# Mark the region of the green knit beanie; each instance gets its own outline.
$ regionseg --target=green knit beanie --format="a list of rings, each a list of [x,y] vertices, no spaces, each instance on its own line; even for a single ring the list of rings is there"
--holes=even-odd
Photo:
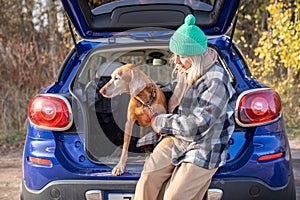
[[[195,24],[195,18],[192,14],[188,14],[185,19],[185,23],[182,25],[175,31],[170,40],[169,46],[171,51],[175,54],[186,56],[192,56],[202,54],[206,51],[207,47],[207,38],[203,31],[197,26]]]

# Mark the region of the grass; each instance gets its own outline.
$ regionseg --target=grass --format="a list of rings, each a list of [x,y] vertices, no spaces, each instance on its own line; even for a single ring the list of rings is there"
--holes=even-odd
[[[24,144],[25,136],[26,135],[25,131],[17,130],[13,130],[15,131],[1,132],[0,133],[0,146],[1,152],[4,151],[12,149],[22,148]]]
[[[293,128],[289,127],[286,127],[286,130],[288,138],[292,139],[297,138],[299,137],[300,139],[300,128],[296,128],[292,127]]]

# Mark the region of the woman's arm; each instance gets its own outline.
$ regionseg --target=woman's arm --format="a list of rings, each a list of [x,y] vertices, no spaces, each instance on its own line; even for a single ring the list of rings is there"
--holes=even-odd
[[[218,78],[214,78],[207,83],[203,82],[197,86],[199,88],[193,88],[185,95],[190,95],[183,98],[183,102],[181,105],[181,114],[165,114],[159,115],[153,119],[151,124],[154,131],[164,134],[173,135],[181,139],[189,141],[193,141],[202,137],[211,126],[213,126],[215,121],[220,117],[226,114],[226,109],[228,102],[229,95],[228,94],[227,89],[222,79]]]

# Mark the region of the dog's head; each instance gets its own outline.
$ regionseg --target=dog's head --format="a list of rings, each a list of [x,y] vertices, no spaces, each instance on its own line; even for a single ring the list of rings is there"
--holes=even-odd
[[[136,96],[139,93],[145,88],[147,83],[150,82],[150,81],[146,75],[132,64],[126,64],[116,69],[111,75],[111,80],[100,89],[100,93],[105,97],[107,98],[111,98],[124,93],[128,93],[132,97]]]

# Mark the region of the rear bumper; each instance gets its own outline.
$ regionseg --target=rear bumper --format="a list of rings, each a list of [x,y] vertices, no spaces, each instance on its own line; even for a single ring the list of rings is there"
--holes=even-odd
[[[280,187],[271,187],[260,180],[252,178],[236,178],[216,179],[211,183],[210,188],[214,188],[221,189],[223,192],[222,200],[230,200],[251,199],[264,200],[268,199],[277,200],[287,199],[294,200],[296,199],[296,193],[295,189],[294,178],[290,177],[287,185]]]
[[[86,199],[86,194],[88,191],[99,190],[103,191],[102,195],[102,199],[104,199],[104,191],[117,191],[115,190],[122,191],[134,191],[137,180],[121,180],[123,181],[117,180],[60,180],[58,181],[54,181],[48,184],[40,190],[31,190],[26,187],[23,180],[22,185],[21,199],[24,200],[82,200]]]
[[[94,192],[99,192],[103,200],[105,199],[107,191],[120,191],[133,192],[137,181],[135,180],[61,180],[59,181],[54,181],[48,184],[40,191],[27,189],[23,181],[22,186],[22,193],[21,195],[23,200],[65,200],[81,200],[88,199],[85,197]],[[291,178],[286,186],[273,188],[267,185],[263,182],[257,179],[249,178],[227,178],[223,179],[214,179],[211,184],[209,194],[215,195],[215,191],[221,191],[222,200],[259,199],[268,199],[277,200],[286,199],[295,200],[295,190],[294,179]]]

